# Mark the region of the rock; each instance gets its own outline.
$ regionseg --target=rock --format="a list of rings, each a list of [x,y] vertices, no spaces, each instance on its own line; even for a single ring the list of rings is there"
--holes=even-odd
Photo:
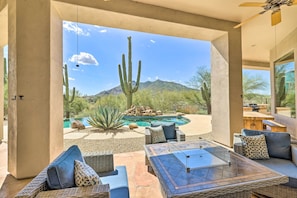
[[[85,129],[85,125],[80,121],[78,120],[76,120],[71,123],[71,128],[73,129],[77,128],[78,130]]]
[[[130,131],[131,130],[137,128],[138,128],[138,127],[137,123],[130,123],[129,126]]]

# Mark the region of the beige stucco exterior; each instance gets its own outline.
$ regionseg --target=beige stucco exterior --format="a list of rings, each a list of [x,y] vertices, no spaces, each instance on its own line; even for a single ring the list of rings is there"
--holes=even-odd
[[[212,121],[213,135],[216,141],[232,147],[233,133],[238,132],[243,127],[242,118],[242,66],[241,33],[240,29],[232,29],[236,23],[227,21],[141,3],[127,0],[103,1],[68,0],[45,0],[41,1],[31,0],[22,1],[16,0],[8,0],[8,33],[9,55],[9,127],[8,154],[9,172],[17,178],[22,178],[34,176],[60,153],[63,148],[63,108],[62,85],[62,20],[70,20],[99,25],[167,35],[207,40],[212,42],[212,58],[211,62],[212,70]],[[296,53],[296,36],[291,34],[290,39],[295,42],[294,48]],[[1,1],[0,8],[6,7],[6,1]],[[289,47],[287,43],[283,51]],[[32,167],[32,162],[37,162]]]
[[[8,150],[8,171],[17,178],[24,178],[34,176],[59,154],[63,149],[63,121],[62,62],[62,22],[58,16],[50,1],[40,1],[30,0],[26,1],[10,0],[8,3],[8,17],[9,21],[8,25],[9,65],[9,95]]]

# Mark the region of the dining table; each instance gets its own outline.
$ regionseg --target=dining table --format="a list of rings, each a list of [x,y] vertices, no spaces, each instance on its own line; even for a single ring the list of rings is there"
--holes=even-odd
[[[243,114],[243,120],[244,128],[254,130],[263,130],[263,120],[274,120],[274,117],[271,115],[266,114],[257,112],[255,111],[244,111]]]

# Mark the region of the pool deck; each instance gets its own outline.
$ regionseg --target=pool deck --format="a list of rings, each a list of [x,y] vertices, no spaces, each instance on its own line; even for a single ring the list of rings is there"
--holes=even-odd
[[[64,138],[69,139],[78,138],[83,136],[88,133],[87,132],[87,131],[91,131],[98,132],[96,136],[92,135],[86,138],[94,139],[98,139],[99,140],[113,138],[117,139],[126,138],[135,138],[144,137],[144,128],[146,127],[141,127],[131,130],[127,127],[129,126],[124,126],[122,130],[119,131],[121,132],[116,133],[112,131],[98,133],[99,130],[97,130],[91,127],[86,127],[86,129],[84,130],[80,130],[68,128],[64,128]],[[209,133],[211,133],[212,130],[211,125],[211,115],[203,115],[190,114],[182,116],[190,120],[190,122],[184,125],[179,126],[179,129],[183,131],[186,135],[187,136],[199,135]],[[86,133],[84,134],[81,133]]]

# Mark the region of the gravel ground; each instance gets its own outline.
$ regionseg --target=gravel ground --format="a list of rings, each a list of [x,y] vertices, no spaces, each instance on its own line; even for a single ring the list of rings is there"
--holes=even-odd
[[[73,145],[78,145],[82,152],[86,152],[111,151],[115,154],[116,153],[121,153],[137,151],[143,150],[143,146],[145,142],[144,137],[143,129],[139,129],[132,132],[128,129],[122,128],[116,131],[108,131],[104,132],[90,128],[84,130],[68,132],[64,134],[64,148],[66,149]],[[192,140],[196,140],[200,138],[211,139],[210,132],[205,134],[195,135],[186,135],[186,140],[188,141]],[[138,137],[135,137],[135,133]],[[89,138],[93,136],[95,138]]]

